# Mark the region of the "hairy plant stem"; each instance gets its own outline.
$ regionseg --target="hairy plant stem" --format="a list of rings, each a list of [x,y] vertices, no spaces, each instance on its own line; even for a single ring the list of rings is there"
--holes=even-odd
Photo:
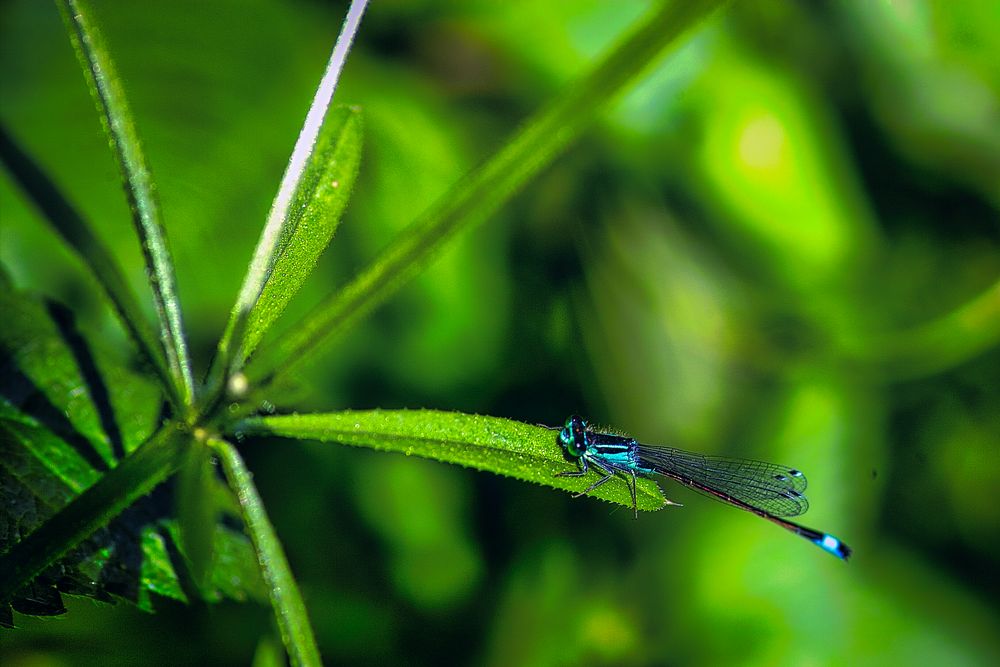
[[[207,443],[219,457],[227,479],[238,500],[242,517],[257,556],[284,644],[293,665],[314,666],[322,663],[300,591],[294,579],[282,546],[266,513],[263,502],[252,480],[252,475],[234,446],[225,440],[210,438]]]
[[[160,337],[176,392],[185,406],[192,406],[194,399],[194,385],[184,332],[172,261],[161,219],[152,180],[120,81],[96,25],[91,21],[89,4],[84,0],[59,0],[59,5],[75,50],[98,108],[122,176],[124,188],[147,268],[147,273],[160,325]]]

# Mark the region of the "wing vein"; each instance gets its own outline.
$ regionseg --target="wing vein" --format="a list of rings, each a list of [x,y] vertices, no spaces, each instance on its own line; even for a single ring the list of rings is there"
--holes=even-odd
[[[638,457],[641,465],[675,480],[709,496],[724,501],[731,498],[777,516],[785,517],[801,515],[808,510],[808,501],[803,493],[807,486],[807,480],[801,472],[793,468],[756,460],[701,455],[673,448],[638,445]]]

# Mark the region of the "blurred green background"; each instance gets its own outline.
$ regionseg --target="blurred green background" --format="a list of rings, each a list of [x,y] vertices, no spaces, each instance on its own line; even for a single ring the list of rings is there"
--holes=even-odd
[[[509,480],[418,459],[312,443],[249,440],[241,444],[303,590],[324,656],[331,664],[652,665],[1000,664],[1000,578],[1000,350],[1000,5],[989,2],[736,2],[655,67],[576,145],[504,209],[338,343],[312,373],[305,402],[276,404],[314,409],[429,407],[553,424],[576,412],[654,443],[786,463],[808,472],[812,509],[803,523],[836,533],[856,549],[846,565],[767,523],[670,485],[667,496],[686,505],[632,519],[630,511]],[[195,357],[203,369],[224,323],[345,9],[344,3],[181,0],[169,3],[95,2],[97,15],[129,96],[159,189]],[[366,154],[345,222],[307,287],[282,320],[285,326],[350,276],[462,174],[497,149],[523,119],[582,74],[649,5],[641,2],[381,2],[369,9],[336,99],[365,108]],[[32,0],[0,3],[0,118],[102,232],[142,294],[143,268],[112,159],[55,7]],[[70,613],[57,619],[18,618],[23,629],[0,636],[4,665],[246,663],[275,636],[269,607],[252,603],[185,606],[164,600],[157,615],[67,598]],[[85,327],[123,351],[129,347],[86,275],[9,181],[1,178],[0,257],[17,284],[71,303]]]

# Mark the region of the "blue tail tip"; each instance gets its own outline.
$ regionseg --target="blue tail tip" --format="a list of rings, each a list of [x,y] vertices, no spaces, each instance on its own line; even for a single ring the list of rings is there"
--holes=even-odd
[[[814,542],[821,548],[839,558],[846,561],[850,558],[852,551],[850,547],[834,536],[829,534],[824,534]]]

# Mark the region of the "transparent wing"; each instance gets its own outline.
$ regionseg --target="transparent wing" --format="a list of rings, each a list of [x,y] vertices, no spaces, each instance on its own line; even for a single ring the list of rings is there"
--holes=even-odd
[[[803,493],[807,485],[806,477],[797,469],[761,461],[702,455],[667,447],[648,446],[639,444],[637,452],[641,466],[666,476],[717,499],[735,504],[743,503],[776,516],[787,517],[800,515],[808,511],[808,501]]]

